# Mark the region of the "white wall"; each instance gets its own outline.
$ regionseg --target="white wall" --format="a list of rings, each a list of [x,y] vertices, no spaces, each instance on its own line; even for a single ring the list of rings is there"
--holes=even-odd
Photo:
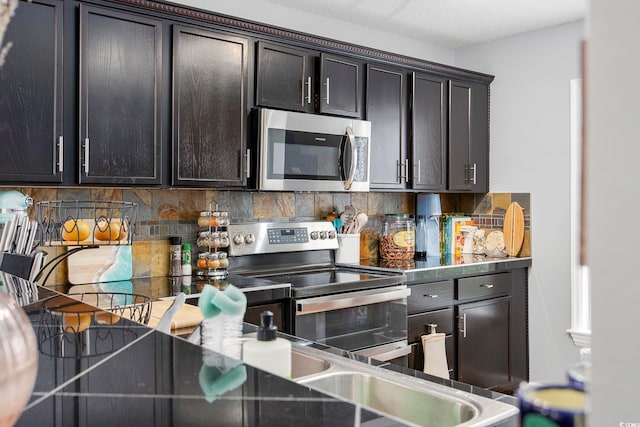
[[[590,32],[587,56],[586,100],[587,104],[587,176],[588,260],[592,276],[592,338],[593,366],[592,415],[589,426],[618,426],[627,427],[640,425],[640,411],[638,386],[640,382],[640,370],[638,363],[640,352],[640,284],[638,278],[638,252],[627,233],[616,231],[621,228],[635,229],[635,216],[640,210],[640,199],[638,190],[640,155],[640,87],[637,83],[640,66],[640,54],[637,46],[640,39],[640,3],[636,0],[591,0]],[[631,215],[630,228],[615,217],[620,211]]]
[[[446,64],[453,64],[453,50],[407,38],[363,27],[357,24],[357,16],[349,25],[344,22],[307,13],[259,0],[179,0],[174,3],[182,4],[231,16],[288,29],[363,46]]]
[[[490,191],[495,192],[531,192],[532,240],[533,267],[530,272],[529,283],[530,375],[532,382],[565,381],[565,371],[578,360],[578,353],[566,331],[570,326],[570,162],[570,80],[580,77],[580,43],[583,38],[583,23],[580,21],[456,50],[456,66],[496,75],[491,87],[490,139]]]

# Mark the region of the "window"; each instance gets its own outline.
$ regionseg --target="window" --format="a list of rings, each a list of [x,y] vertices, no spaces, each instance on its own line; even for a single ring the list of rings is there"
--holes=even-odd
[[[591,327],[590,292],[589,273],[582,233],[582,204],[583,184],[582,180],[583,150],[583,137],[582,79],[572,79],[570,83],[571,109],[571,252],[571,327],[568,331],[577,347],[590,347]]]

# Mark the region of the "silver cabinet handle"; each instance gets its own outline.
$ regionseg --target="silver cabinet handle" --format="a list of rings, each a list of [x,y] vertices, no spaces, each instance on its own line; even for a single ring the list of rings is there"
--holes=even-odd
[[[346,294],[341,294],[303,299],[296,301],[296,315],[302,315],[325,312],[345,308],[349,308],[402,299],[410,295],[411,291],[405,284],[388,288],[351,292]]]
[[[427,297],[433,299],[438,298],[438,295],[436,294],[426,294],[422,296]]]
[[[471,184],[476,184],[477,170],[476,163],[472,163],[474,164],[470,166],[470,170],[474,171],[473,172],[472,177],[470,180]]]
[[[417,163],[414,163],[413,168],[413,174],[414,172],[413,180],[415,183],[420,184],[421,182],[421,161],[419,160],[418,159]]]
[[[326,78],[326,84],[325,82],[326,90],[326,95],[325,100],[326,98],[326,104],[329,105],[330,103],[330,79],[328,78]]]
[[[405,182],[406,184],[409,180],[408,173],[409,164],[409,160],[407,157],[404,162],[405,174],[404,179],[405,177]]]
[[[246,176],[247,178],[251,178],[251,151],[250,149],[246,149],[245,157],[246,171]]]
[[[490,284],[482,284],[479,286],[485,288],[490,289],[494,287],[494,284],[488,283]]]
[[[466,329],[466,313],[463,313],[463,314],[462,318],[458,317],[459,321],[461,319],[463,322],[463,326],[458,330],[463,334],[463,338],[466,338],[467,334]]]
[[[303,104],[304,106],[305,100],[309,105],[311,102],[311,78],[312,77],[308,76],[305,83],[303,80]],[[306,87],[306,96],[305,98],[304,91],[305,93],[304,87],[305,85]]]
[[[85,175],[88,175],[89,173],[89,138],[85,138],[84,143],[84,152],[85,158],[84,167]]]
[[[62,173],[63,171],[64,152],[63,147],[63,136],[59,136],[58,143],[58,172]]]
[[[400,182],[402,182],[404,178],[403,174],[402,173],[402,162],[399,160],[397,160],[397,177]]]

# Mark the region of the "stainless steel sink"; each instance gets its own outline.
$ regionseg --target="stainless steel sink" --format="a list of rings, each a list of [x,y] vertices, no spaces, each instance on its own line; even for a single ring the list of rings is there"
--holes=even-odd
[[[429,426],[450,427],[459,425],[476,417],[480,411],[475,407],[458,399],[446,398],[424,390],[419,390],[365,373],[355,372],[333,372],[299,381],[301,383],[311,387],[381,412],[421,426]]]
[[[350,401],[360,406],[410,425],[448,427],[489,427],[518,415],[518,409],[511,405],[422,379],[364,363],[317,349],[294,344],[292,355],[292,380],[340,399]]]
[[[297,379],[311,375],[322,373],[331,367],[331,364],[325,360],[295,351],[293,353],[292,351],[291,368],[292,379]]]

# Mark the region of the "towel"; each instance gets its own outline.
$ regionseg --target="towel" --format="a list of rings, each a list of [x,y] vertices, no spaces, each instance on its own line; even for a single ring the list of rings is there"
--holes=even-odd
[[[442,378],[449,379],[449,374],[447,362],[445,343],[445,333],[430,333],[432,334],[422,335],[421,337],[424,355],[424,373],[431,375],[437,376]]]

